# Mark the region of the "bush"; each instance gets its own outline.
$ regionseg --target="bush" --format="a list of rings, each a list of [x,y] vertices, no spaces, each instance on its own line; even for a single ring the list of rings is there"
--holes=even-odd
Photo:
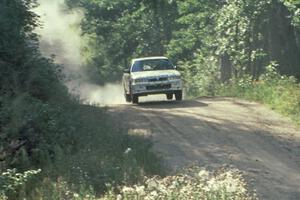
[[[200,52],[199,52],[193,56],[195,56],[196,57],[192,60],[179,63],[180,67],[179,69],[181,70],[183,77],[184,81],[184,85],[186,89],[186,94],[190,97],[204,95],[208,95],[210,96],[215,95],[216,88],[219,84],[218,79],[219,74],[217,68],[217,60],[213,57],[207,57]]]
[[[0,199],[7,199],[8,197],[16,199],[20,194],[20,191],[22,187],[25,187],[25,185],[29,180],[30,179],[39,173],[40,173],[41,170],[29,170],[22,173],[17,173],[17,170],[15,169],[7,169],[5,172],[1,173],[0,180]]]

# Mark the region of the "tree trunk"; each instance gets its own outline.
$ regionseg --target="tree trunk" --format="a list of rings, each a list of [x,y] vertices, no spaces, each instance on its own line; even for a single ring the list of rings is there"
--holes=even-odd
[[[226,53],[222,55],[220,60],[221,62],[220,61],[221,69],[221,81],[224,83],[228,81],[229,81],[232,76],[232,65],[228,54]]]

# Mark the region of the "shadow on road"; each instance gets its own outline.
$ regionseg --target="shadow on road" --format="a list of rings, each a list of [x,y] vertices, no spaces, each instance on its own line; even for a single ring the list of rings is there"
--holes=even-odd
[[[185,108],[202,107],[208,106],[208,104],[197,101],[192,100],[176,101],[168,101],[164,100],[166,101],[154,101],[140,102],[140,103],[136,105],[132,105],[134,106],[146,108],[164,109],[168,109]]]

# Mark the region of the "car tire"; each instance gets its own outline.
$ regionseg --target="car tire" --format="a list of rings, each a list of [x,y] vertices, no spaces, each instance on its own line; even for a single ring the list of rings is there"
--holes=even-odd
[[[180,90],[181,91],[176,91],[175,94],[175,98],[177,101],[181,101],[182,99],[182,91]]]
[[[169,93],[171,94],[166,94],[166,97],[168,100],[172,100],[173,98],[173,93]]]
[[[132,103],[137,104],[139,103],[139,99],[138,95],[132,95]]]
[[[126,102],[131,102],[132,101],[131,94],[127,94],[125,87],[124,88],[124,95]]]
[[[131,102],[132,100],[132,99],[130,94],[126,94],[125,92],[125,96],[126,102]]]

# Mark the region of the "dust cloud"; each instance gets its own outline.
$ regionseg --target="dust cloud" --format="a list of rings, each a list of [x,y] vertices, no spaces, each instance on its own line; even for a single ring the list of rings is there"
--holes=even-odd
[[[84,12],[79,9],[68,9],[64,0],[38,0],[39,6],[33,10],[40,16],[40,21],[43,25],[35,31],[40,35],[40,49],[44,56],[53,58],[56,63],[61,65],[63,73],[66,77],[64,81],[69,90],[70,93],[78,96],[80,100],[85,103],[104,105],[113,104],[121,104],[125,103],[123,95],[123,89],[120,83],[114,84],[109,84],[102,86],[90,83],[84,69],[84,60],[81,54],[81,49],[83,42],[83,38],[80,29],[80,24],[81,20],[84,16]]]

